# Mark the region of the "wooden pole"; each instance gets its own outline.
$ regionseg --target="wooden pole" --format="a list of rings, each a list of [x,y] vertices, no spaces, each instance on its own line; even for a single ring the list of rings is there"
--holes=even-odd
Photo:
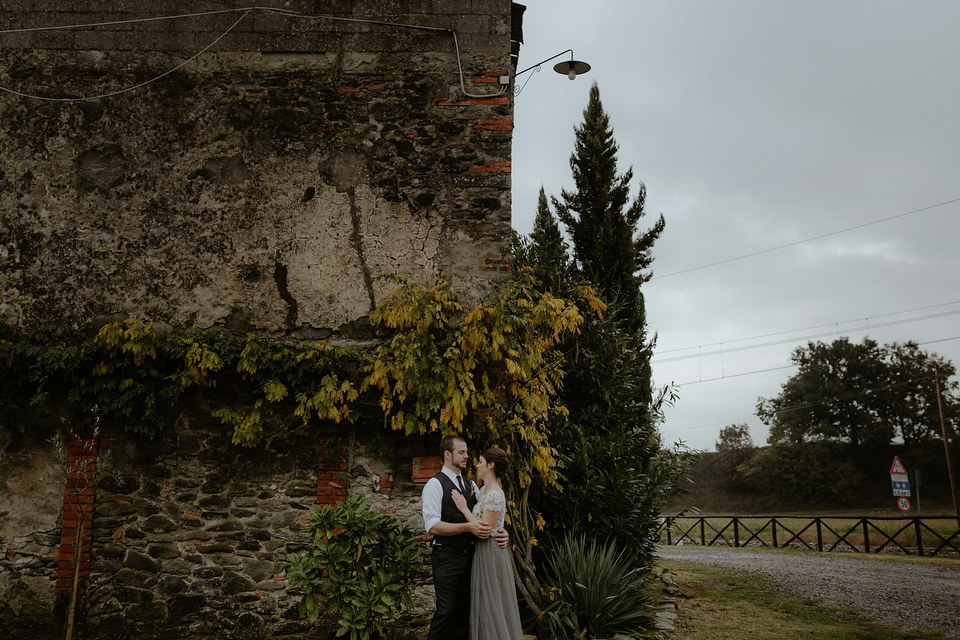
[[[949,442],[946,426],[939,382],[939,370],[938,365],[935,360],[934,364],[935,372],[935,380],[939,413],[943,440],[945,449],[947,468],[954,508],[957,519],[958,527],[960,527],[960,505],[958,505],[958,500],[955,480],[953,475]]]
[[[70,601],[69,603],[67,621],[65,632],[65,640],[72,640],[73,636],[76,606],[78,597],[81,557],[81,550],[84,528],[84,515],[81,510],[80,518],[75,539],[74,555],[73,562],[74,563]]]

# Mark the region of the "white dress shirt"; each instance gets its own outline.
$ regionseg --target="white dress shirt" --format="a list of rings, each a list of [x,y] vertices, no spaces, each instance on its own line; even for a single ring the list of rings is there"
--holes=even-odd
[[[422,515],[425,529],[427,533],[442,520],[441,513],[443,494],[443,488],[440,480],[435,477],[431,477],[422,490]],[[456,473],[443,466],[440,471],[450,478],[456,488],[458,486]],[[470,483],[475,496],[479,490],[473,481],[461,476],[466,489],[466,483]]]

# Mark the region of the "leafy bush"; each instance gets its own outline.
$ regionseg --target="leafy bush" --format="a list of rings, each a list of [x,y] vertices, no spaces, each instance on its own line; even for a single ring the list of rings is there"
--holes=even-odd
[[[362,496],[354,496],[335,506],[312,506],[307,527],[316,548],[292,555],[289,562],[283,564],[289,584],[304,588],[305,594],[297,608],[313,623],[324,610],[339,620],[338,637],[349,635],[350,640],[369,640],[373,631],[383,635],[385,624],[393,613],[412,605],[409,589],[421,569],[420,555],[422,550],[414,532],[392,517],[369,511]]]
[[[545,613],[552,637],[565,640],[587,640],[612,637],[618,633],[634,637],[652,635],[655,631],[653,623],[655,610],[651,603],[652,594],[647,582],[651,574],[649,568],[634,565],[629,554],[609,543],[588,542],[584,536],[577,537],[569,536],[547,557],[544,584],[549,589],[553,602]]]

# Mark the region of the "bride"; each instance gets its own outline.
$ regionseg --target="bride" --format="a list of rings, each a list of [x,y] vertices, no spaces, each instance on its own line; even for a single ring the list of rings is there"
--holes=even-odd
[[[471,605],[471,640],[521,640],[523,631],[521,627],[510,553],[508,549],[498,547],[495,539],[491,537],[486,539],[477,539],[473,562],[470,591]],[[506,452],[499,448],[493,447],[486,450],[480,457],[476,468],[477,478],[483,485],[479,499],[472,512],[468,509],[465,498],[454,488],[452,496],[457,507],[469,522],[481,521],[492,526],[494,531],[503,528],[506,509],[506,498],[498,480],[507,472],[509,462]]]

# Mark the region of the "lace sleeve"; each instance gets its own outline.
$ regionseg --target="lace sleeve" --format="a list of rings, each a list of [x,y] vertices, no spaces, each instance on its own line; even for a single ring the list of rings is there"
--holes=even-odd
[[[484,502],[483,507],[485,511],[491,511],[501,513],[505,513],[506,509],[506,501],[503,492],[499,491],[492,491],[484,497]]]

